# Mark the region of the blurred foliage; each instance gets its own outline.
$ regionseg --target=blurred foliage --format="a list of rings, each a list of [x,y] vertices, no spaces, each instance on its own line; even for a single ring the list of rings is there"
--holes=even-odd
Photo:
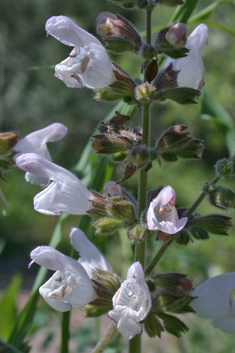
[[[70,131],[64,139],[49,146],[54,161],[78,174],[84,171],[77,169],[77,162],[88,140],[99,121],[104,119],[114,105],[93,101],[93,92],[85,88],[81,90],[70,89],[53,77],[53,66],[68,56],[71,49],[63,45],[51,37],[47,38],[43,25],[50,16],[63,14],[72,18],[83,28],[95,35],[95,19],[101,11],[117,12],[131,20],[140,31],[144,31],[144,14],[140,11],[127,11],[104,1],[26,0],[1,0],[0,25],[0,131],[18,130],[22,137],[33,131],[57,121],[66,125]],[[155,188],[162,184],[171,184],[177,192],[177,205],[186,207],[190,206],[201,191],[204,183],[214,179],[213,167],[216,161],[234,152],[235,123],[234,102],[235,68],[234,56],[235,52],[234,36],[217,24],[233,30],[235,18],[234,5],[231,1],[216,1],[217,6],[212,13],[204,14],[205,23],[211,24],[210,29],[209,45],[203,49],[202,54],[206,70],[205,80],[206,88],[197,106],[182,106],[169,102],[154,107],[152,114],[152,145],[166,128],[176,123],[188,125],[192,135],[205,141],[205,148],[202,161],[185,162],[181,161],[172,164],[162,163],[161,167],[156,164],[149,174],[150,187]],[[7,173],[8,184],[1,181],[1,188],[6,197],[8,205],[8,213],[6,217],[0,217],[1,241],[5,246],[0,259],[0,266],[11,276],[16,270],[26,273],[29,253],[34,246],[48,243],[58,219],[57,217],[49,217],[35,212],[32,206],[33,197],[39,191],[38,187],[25,182],[23,172],[15,168]],[[207,242],[197,241],[186,246],[173,245],[159,264],[158,271],[176,271],[188,274],[194,281],[195,286],[207,278],[225,272],[234,271],[235,267],[234,251],[235,247],[234,230],[228,238],[213,236]],[[172,340],[172,345],[163,351],[174,353],[190,351],[197,352],[225,353],[234,351],[233,338],[208,326],[208,321],[193,321],[189,315],[190,328],[189,334],[179,341]],[[111,260],[114,270],[125,277],[127,268],[132,260],[132,247],[122,230],[121,235],[101,239],[93,238],[105,254],[108,247],[108,256]],[[0,307],[0,318],[10,304],[9,325],[1,329],[0,334],[4,340],[8,338],[16,313],[15,301],[21,281],[16,278],[1,298]],[[119,56],[111,57],[133,77],[139,77],[141,59],[129,53]],[[174,8],[159,6],[153,13],[153,26],[159,28],[166,25],[173,16]],[[83,352],[90,333],[94,329],[91,325],[74,334],[77,341],[77,352]],[[71,227],[78,225],[78,217],[69,217],[63,227],[65,235],[61,247],[65,253],[70,251],[68,236]],[[211,0],[199,0],[193,12],[192,24],[188,26],[188,34],[192,31],[198,20],[197,13],[212,4]],[[48,322],[48,314],[37,312],[31,334],[35,332]],[[123,185],[136,196],[137,192],[137,175]],[[198,210],[203,214],[216,211],[206,199]],[[149,247],[155,252],[160,246],[153,237],[148,239]],[[136,125],[140,123],[140,109],[129,124]],[[54,333],[53,329],[47,335],[43,349],[47,346]],[[114,180],[118,180],[121,170],[119,165],[114,174]],[[227,180],[222,185],[233,188],[235,182]],[[156,352],[156,342],[149,345],[149,352]],[[106,352],[116,352],[115,343]],[[9,298],[9,303],[3,305],[5,298]],[[87,170],[88,180],[92,170]],[[219,343],[214,347],[214,340]],[[35,274],[33,268],[30,273]],[[4,279],[1,285],[5,285]]]

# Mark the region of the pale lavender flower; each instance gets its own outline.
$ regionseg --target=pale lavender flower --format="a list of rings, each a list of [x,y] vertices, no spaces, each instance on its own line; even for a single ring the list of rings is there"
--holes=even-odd
[[[233,289],[235,289],[235,272],[216,276],[207,280],[203,283],[194,289],[190,294],[191,296],[196,297],[191,303],[190,305],[195,311],[196,315],[206,318],[212,318],[210,323],[216,328],[218,328],[222,331],[228,333],[235,333],[235,303],[231,291]]]
[[[94,245],[89,241],[84,233],[79,228],[72,228],[70,235],[71,243],[78,252],[80,256],[78,261],[64,255],[53,248],[46,246],[42,246],[38,247],[31,252],[30,256],[32,260],[29,266],[31,266],[34,262],[51,270],[56,271],[48,281],[40,287],[39,292],[48,304],[55,309],[62,312],[71,310],[73,308],[82,307],[95,299],[96,295],[91,278],[91,271],[97,268],[104,270],[112,270],[111,266]]]
[[[127,274],[127,278],[122,284],[120,288],[116,293],[113,298],[113,310],[109,311],[108,315],[111,319],[115,321],[117,325],[117,330],[121,333],[123,337],[129,340],[133,338],[136,335],[141,333],[143,329],[141,321],[145,319],[149,312],[151,307],[151,299],[149,290],[144,278],[144,273],[141,265],[139,262],[135,262],[129,269]]]
[[[175,206],[175,193],[174,189],[170,186],[165,186],[159,193],[156,198],[153,199],[150,204],[147,213],[147,224],[149,230],[159,230],[166,233],[170,234],[174,234],[178,232],[186,225],[187,221],[187,217],[182,217],[184,218],[179,219],[176,207]]]
[[[50,161],[52,161],[50,154],[47,147],[47,142],[54,142],[59,140],[63,138],[67,133],[67,127],[60,123],[54,123],[44,128],[36,131],[29,134],[23,138],[17,143],[13,149],[14,152],[16,152],[15,158],[24,153],[35,153]],[[26,172],[25,177],[26,181],[36,184],[47,184],[48,180],[44,178],[38,177],[30,173]]]
[[[34,197],[34,207],[36,211],[49,215],[60,215],[62,211],[70,214],[83,215],[93,207],[89,200],[93,199],[93,195],[82,183],[77,177],[65,169],[53,163],[34,153],[21,154],[16,160],[16,163],[19,168],[25,171],[33,174],[37,176],[49,179],[51,182],[46,188]]]
[[[200,53],[205,44],[207,44],[208,36],[209,36],[208,27],[204,24],[199,24],[194,30],[187,39],[185,47],[190,50],[187,56],[182,58],[175,59],[169,58],[166,62],[164,68],[168,67],[172,62],[174,71],[179,71],[177,78],[177,82],[179,87],[186,87],[195,89],[200,90],[204,84],[203,80],[203,76],[205,72],[203,61]]]
[[[94,89],[101,89],[110,85],[116,80],[113,71],[113,67],[109,57],[104,47],[98,39],[78,26],[70,19],[64,16],[53,16],[47,20],[45,27],[48,35],[51,35],[66,45],[74,47],[68,58],[55,66],[55,76],[64,82],[68,87],[75,88],[80,88],[84,86]]]

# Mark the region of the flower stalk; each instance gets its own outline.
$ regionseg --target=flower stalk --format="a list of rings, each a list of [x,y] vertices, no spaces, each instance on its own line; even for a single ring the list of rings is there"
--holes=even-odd
[[[92,353],[101,353],[109,343],[113,337],[116,332],[117,332],[117,328],[116,323],[112,321],[106,332],[96,346],[92,351]]]

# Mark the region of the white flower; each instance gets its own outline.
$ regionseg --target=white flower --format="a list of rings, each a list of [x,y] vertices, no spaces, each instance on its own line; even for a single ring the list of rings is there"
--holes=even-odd
[[[24,153],[35,153],[50,161],[52,160],[49,152],[47,146],[47,142],[54,142],[59,140],[63,138],[67,133],[67,127],[62,124],[58,123],[53,123],[45,128],[35,131],[29,134],[20,140],[15,146],[13,150],[16,152],[15,158]],[[36,184],[47,184],[48,180],[44,178],[37,177],[30,173],[26,172],[25,179],[30,182]]]
[[[214,327],[219,329],[227,333],[235,333],[235,303],[230,290],[235,289],[235,272],[216,276],[206,281],[193,290],[190,294],[191,296],[196,297],[191,303],[190,305],[195,311],[198,316],[206,318],[212,318],[211,323]]]
[[[149,290],[147,285],[144,279],[144,273],[141,265],[139,262],[135,262],[129,269],[127,274],[127,278],[122,284],[120,288],[116,293],[113,298],[113,310],[109,311],[108,316],[116,322],[118,331],[122,334],[123,337],[129,340],[133,338],[136,335],[142,333],[142,325],[140,322],[145,319],[149,312],[151,307],[151,299]]]
[[[195,89],[199,90],[204,86],[203,77],[205,70],[201,55],[200,53],[205,44],[207,44],[208,37],[209,35],[208,28],[205,24],[201,24],[197,26],[187,39],[185,47],[190,50],[187,56],[182,58],[175,59],[169,58],[166,62],[164,68],[168,67],[172,62],[174,71],[179,71],[177,78],[177,82],[179,87],[186,87]]]
[[[30,256],[32,260],[28,267],[30,267],[34,262],[51,270],[56,271],[48,281],[40,287],[39,291],[43,298],[50,306],[59,311],[68,311],[76,307],[82,307],[96,298],[96,294],[91,279],[91,270],[97,268],[105,270],[112,270],[111,266],[94,245],[89,241],[84,233],[79,229],[73,228],[70,235],[71,244],[76,246],[75,248],[79,253],[80,257],[78,261],[66,256],[54,249],[48,246],[42,246],[38,247],[31,252]],[[89,255],[92,259],[92,264],[89,263]]]
[[[179,219],[177,211],[175,205],[175,193],[174,189],[170,186],[165,186],[160,192],[157,197],[153,199],[149,206],[147,213],[147,221],[148,229],[153,230],[159,230],[166,233],[170,234],[174,234],[178,232],[186,225],[187,221],[187,217],[182,217],[184,218]]]
[[[112,268],[110,264],[106,259],[99,251],[94,244],[90,242],[84,233],[84,232],[77,228],[72,228],[70,235],[71,243],[74,249],[79,252],[80,257],[81,256],[78,260],[79,263],[83,266],[87,273],[90,278],[92,278],[92,271],[97,268],[100,269],[111,272],[113,272]]]
[[[55,76],[64,82],[68,87],[75,88],[80,88],[84,86],[94,89],[100,89],[108,86],[116,81],[113,71],[112,65],[108,55],[104,47],[98,39],[78,26],[70,19],[64,16],[53,16],[47,20],[45,27],[48,35],[51,35],[66,45],[74,47],[68,58],[55,66]]]
[[[36,211],[49,215],[60,215],[62,211],[71,214],[82,215],[92,208],[92,204],[88,201],[93,199],[93,195],[82,183],[82,182],[71,173],[65,169],[53,163],[34,153],[26,153],[28,154],[23,154],[16,158],[16,163],[19,168],[25,171],[33,174],[37,176],[49,179],[51,182],[46,188],[34,197],[34,207]]]

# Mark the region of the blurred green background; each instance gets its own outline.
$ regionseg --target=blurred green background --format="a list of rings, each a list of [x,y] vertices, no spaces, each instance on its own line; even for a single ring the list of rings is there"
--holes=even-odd
[[[99,103],[93,100],[93,91],[86,89],[69,89],[61,82],[55,79],[53,69],[43,68],[54,65],[67,57],[71,49],[51,37],[46,38],[44,24],[49,16],[62,14],[73,18],[78,25],[95,35],[95,19],[101,11],[120,13],[132,22],[140,31],[144,31],[144,14],[140,11],[128,11],[104,1],[91,0],[87,1],[76,0],[0,0],[0,131],[19,131],[22,137],[33,131],[44,127],[54,122],[60,122],[68,127],[68,134],[64,139],[48,146],[54,162],[68,169],[73,169],[98,122],[104,118],[116,103],[111,104]],[[177,205],[185,207],[190,206],[201,192],[202,186],[214,176],[213,166],[219,158],[227,157],[235,148],[234,142],[235,134],[234,92],[235,80],[235,48],[234,35],[214,26],[209,26],[209,45],[203,49],[202,54],[206,70],[204,79],[206,92],[216,101],[210,102],[212,111],[219,103],[224,109],[212,118],[205,108],[204,92],[198,105],[182,106],[169,102],[154,107],[152,114],[152,145],[166,128],[176,123],[186,124],[193,136],[205,140],[205,148],[202,161],[185,162],[181,160],[171,164],[163,162],[160,168],[156,163],[149,174],[150,188],[156,188],[160,185],[172,184],[177,194]],[[35,276],[36,266],[28,271],[29,253],[36,245],[48,244],[58,218],[46,216],[38,213],[33,209],[33,198],[40,188],[25,182],[23,171],[15,168],[5,174],[7,183],[1,180],[1,188],[6,197],[8,205],[7,217],[0,216],[0,263],[1,289],[9,283],[13,274],[20,271],[23,275],[23,288],[29,288]],[[189,274],[196,286],[207,278],[224,272],[235,271],[235,234],[232,230],[229,237],[212,236],[208,241],[196,241],[186,247],[177,245],[172,246],[158,266],[158,271],[176,271]],[[178,345],[170,352],[235,352],[234,337],[219,332],[209,326],[206,319],[206,325],[201,328],[192,323],[194,328],[190,334],[192,343],[188,343],[188,337],[183,346]],[[99,240],[92,234],[88,234],[112,262],[114,270],[125,277],[126,270],[132,260],[132,248],[122,231],[122,234]],[[234,30],[235,12],[235,5],[224,1],[204,23],[220,24]],[[129,53],[111,57],[134,78],[140,76],[140,58]],[[174,12],[173,8],[159,5],[153,13],[153,26],[166,26]],[[66,222],[64,228],[64,237],[59,249],[68,254],[71,250],[68,237],[71,226],[78,226],[78,217],[70,217]],[[137,188],[137,176],[135,175],[123,185],[136,196]],[[213,208],[206,199],[198,210],[203,214],[211,212],[224,213]],[[211,0],[199,0],[193,14],[212,4]],[[137,111],[130,124],[134,126],[140,124],[141,110]],[[159,246],[152,237],[148,242],[154,252]],[[117,166],[114,176],[115,180],[119,178],[124,168]],[[234,180],[221,182],[234,190]],[[210,343],[214,339],[224,343],[213,347]],[[195,24],[188,26],[188,34],[195,28]],[[150,352],[156,351],[150,344]],[[233,210],[226,215],[234,216]]]

